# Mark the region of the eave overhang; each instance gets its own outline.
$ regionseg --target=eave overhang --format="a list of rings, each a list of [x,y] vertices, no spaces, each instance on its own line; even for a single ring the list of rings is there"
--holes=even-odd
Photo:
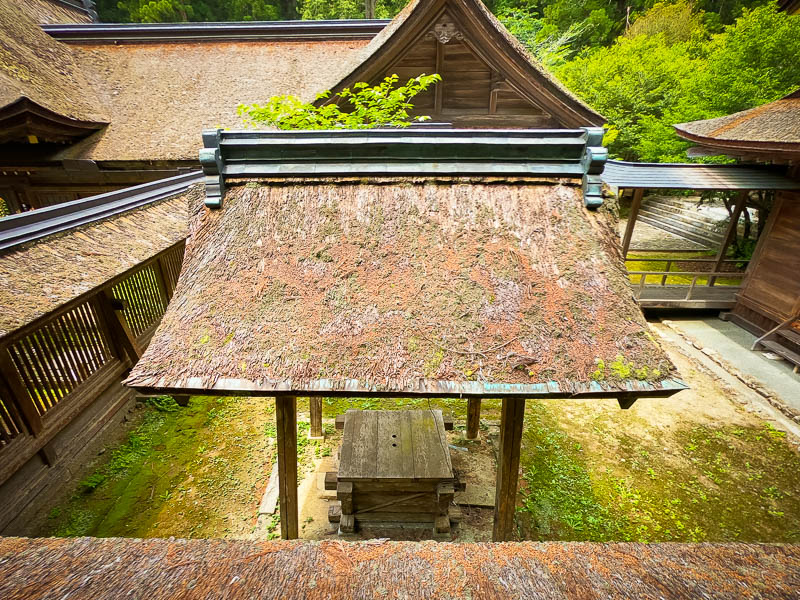
[[[62,115],[46,108],[27,98],[20,98],[19,100],[0,108],[0,144],[14,142],[28,142],[33,143],[44,142],[71,143],[92,133],[108,124],[103,122],[81,120]]]

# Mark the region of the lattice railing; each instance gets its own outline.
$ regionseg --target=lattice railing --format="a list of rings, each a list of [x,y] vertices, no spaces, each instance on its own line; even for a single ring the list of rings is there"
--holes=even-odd
[[[0,484],[9,476],[101,394],[135,362],[164,313],[180,272],[184,246],[182,242],[96,289],[0,340]]]

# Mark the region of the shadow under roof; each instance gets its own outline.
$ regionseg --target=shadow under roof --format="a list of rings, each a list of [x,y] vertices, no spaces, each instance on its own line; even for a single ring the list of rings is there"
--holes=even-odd
[[[575,396],[668,396],[685,387],[675,376],[673,365],[654,341],[629,287],[614,232],[606,214],[585,209],[578,179],[425,176],[415,177],[229,179],[221,210],[207,209],[199,197],[192,198],[189,236],[181,278],[160,327],[126,383],[147,393],[169,392],[256,395],[381,395],[570,397]]]

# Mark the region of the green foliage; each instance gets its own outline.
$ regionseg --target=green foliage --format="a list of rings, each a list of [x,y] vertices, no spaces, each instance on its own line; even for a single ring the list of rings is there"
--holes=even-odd
[[[10,215],[10,211],[6,202],[1,196],[0,199],[0,218]]]
[[[298,11],[302,19],[309,20],[336,19],[365,19],[365,0],[300,0]],[[378,0],[375,4],[375,18],[393,18],[405,5],[405,0]]]
[[[777,12],[774,3],[745,12],[734,24],[726,27],[721,33],[710,35],[700,14],[688,18],[686,4],[667,5],[659,4],[641,18],[643,25],[637,28],[635,23],[628,35],[621,37],[611,46],[588,51],[557,68],[556,72],[566,85],[607,118],[617,136],[607,140],[612,156],[628,160],[660,162],[682,162],[686,160],[685,150],[692,144],[676,137],[673,124],[725,115],[777,99],[797,88],[800,76],[800,17]],[[669,23],[668,15],[682,19],[680,25]]]
[[[428,75],[423,74],[410,80],[404,85],[395,87],[399,79],[397,75],[391,75],[375,86],[363,82],[357,83],[352,88],[345,88],[331,97],[330,90],[319,94],[317,100],[330,99],[320,106],[310,103],[305,103],[293,96],[276,96],[269,99],[265,105],[239,105],[237,110],[247,126],[267,126],[284,130],[341,129],[355,129],[385,127],[406,127],[412,123],[427,120],[424,116],[411,117],[409,111],[414,108],[410,100],[442,79],[438,74]],[[346,112],[340,108],[339,102],[348,105]]]
[[[541,63],[547,67],[552,67],[561,64],[575,52],[574,42],[582,33],[585,27],[580,24],[572,24],[567,30],[562,32],[548,26],[544,19],[534,17],[532,13],[519,9],[505,9],[496,16],[503,24],[526,48]]]
[[[150,397],[146,399],[146,404],[161,412],[175,412],[179,410],[179,406],[171,396],[161,396],[159,397]]]
[[[274,0],[98,0],[97,9],[102,22],[175,22],[198,21],[249,21],[276,20],[284,18],[296,18],[296,11],[291,3]]]

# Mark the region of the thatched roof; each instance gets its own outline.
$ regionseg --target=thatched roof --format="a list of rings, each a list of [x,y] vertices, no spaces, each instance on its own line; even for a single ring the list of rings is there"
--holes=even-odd
[[[0,255],[0,305],[8,308],[0,312],[0,333],[1,337],[116,277],[185,238],[187,234],[186,212],[187,198],[201,197],[201,190],[196,189],[146,206],[45,238]]]
[[[388,70],[402,53],[407,51],[409,44],[417,43],[434,28],[435,23],[446,15],[447,21],[453,21],[463,28],[459,33],[465,41],[475,43],[484,59],[500,70],[503,76],[534,95],[537,102],[557,119],[560,127],[566,128],[603,125],[605,119],[574,95],[546,70],[485,6],[481,0],[411,0],[401,12],[362,50],[354,55],[343,70],[345,74],[331,89],[340,89],[361,81],[369,81]]]
[[[76,61],[96,91],[102,105],[114,117],[108,127],[60,153],[54,158],[84,158],[99,161],[197,161],[199,133],[203,128],[240,127],[242,122],[236,113],[238,103],[262,103],[273,95],[290,94],[310,99],[330,85],[332,76],[355,50],[364,45],[366,41],[319,40],[304,42],[258,40],[254,41],[137,43],[120,44],[88,43],[70,46]]]
[[[207,210],[196,196],[190,209],[190,234],[181,278],[158,332],[126,383],[145,390],[186,389],[265,394],[316,391],[354,395],[385,394],[569,395],[573,393],[627,390],[675,391],[672,365],[653,340],[631,293],[613,229],[603,215],[585,210],[579,186],[567,179],[408,179],[228,181],[222,210]]]
[[[74,23],[88,23],[92,22],[92,18],[88,10],[84,8],[81,0],[25,0],[20,3],[26,12],[37,24]]]
[[[29,133],[42,135],[45,140],[52,127],[54,135],[60,127],[88,132],[99,127],[107,120],[68,48],[54,40],[44,32],[15,0],[0,0],[0,130],[0,142],[16,139],[17,132],[8,132],[9,128],[25,121],[25,115],[32,112],[39,120],[40,129],[19,131],[23,138]]]
[[[797,545],[634,543],[477,543],[364,541],[358,542],[263,542],[232,540],[0,538],[0,596],[7,600],[38,600],[73,597],[89,600],[135,597],[151,599],[202,598],[313,600],[335,598],[362,600],[378,598],[495,600],[499,598],[564,600],[577,599],[683,600],[690,597],[735,600],[796,598],[800,583],[800,550]]]
[[[748,110],[717,118],[674,125],[678,135],[707,147],[734,154],[754,152],[770,153],[779,158],[786,155],[800,155],[800,89],[779,100]]]

